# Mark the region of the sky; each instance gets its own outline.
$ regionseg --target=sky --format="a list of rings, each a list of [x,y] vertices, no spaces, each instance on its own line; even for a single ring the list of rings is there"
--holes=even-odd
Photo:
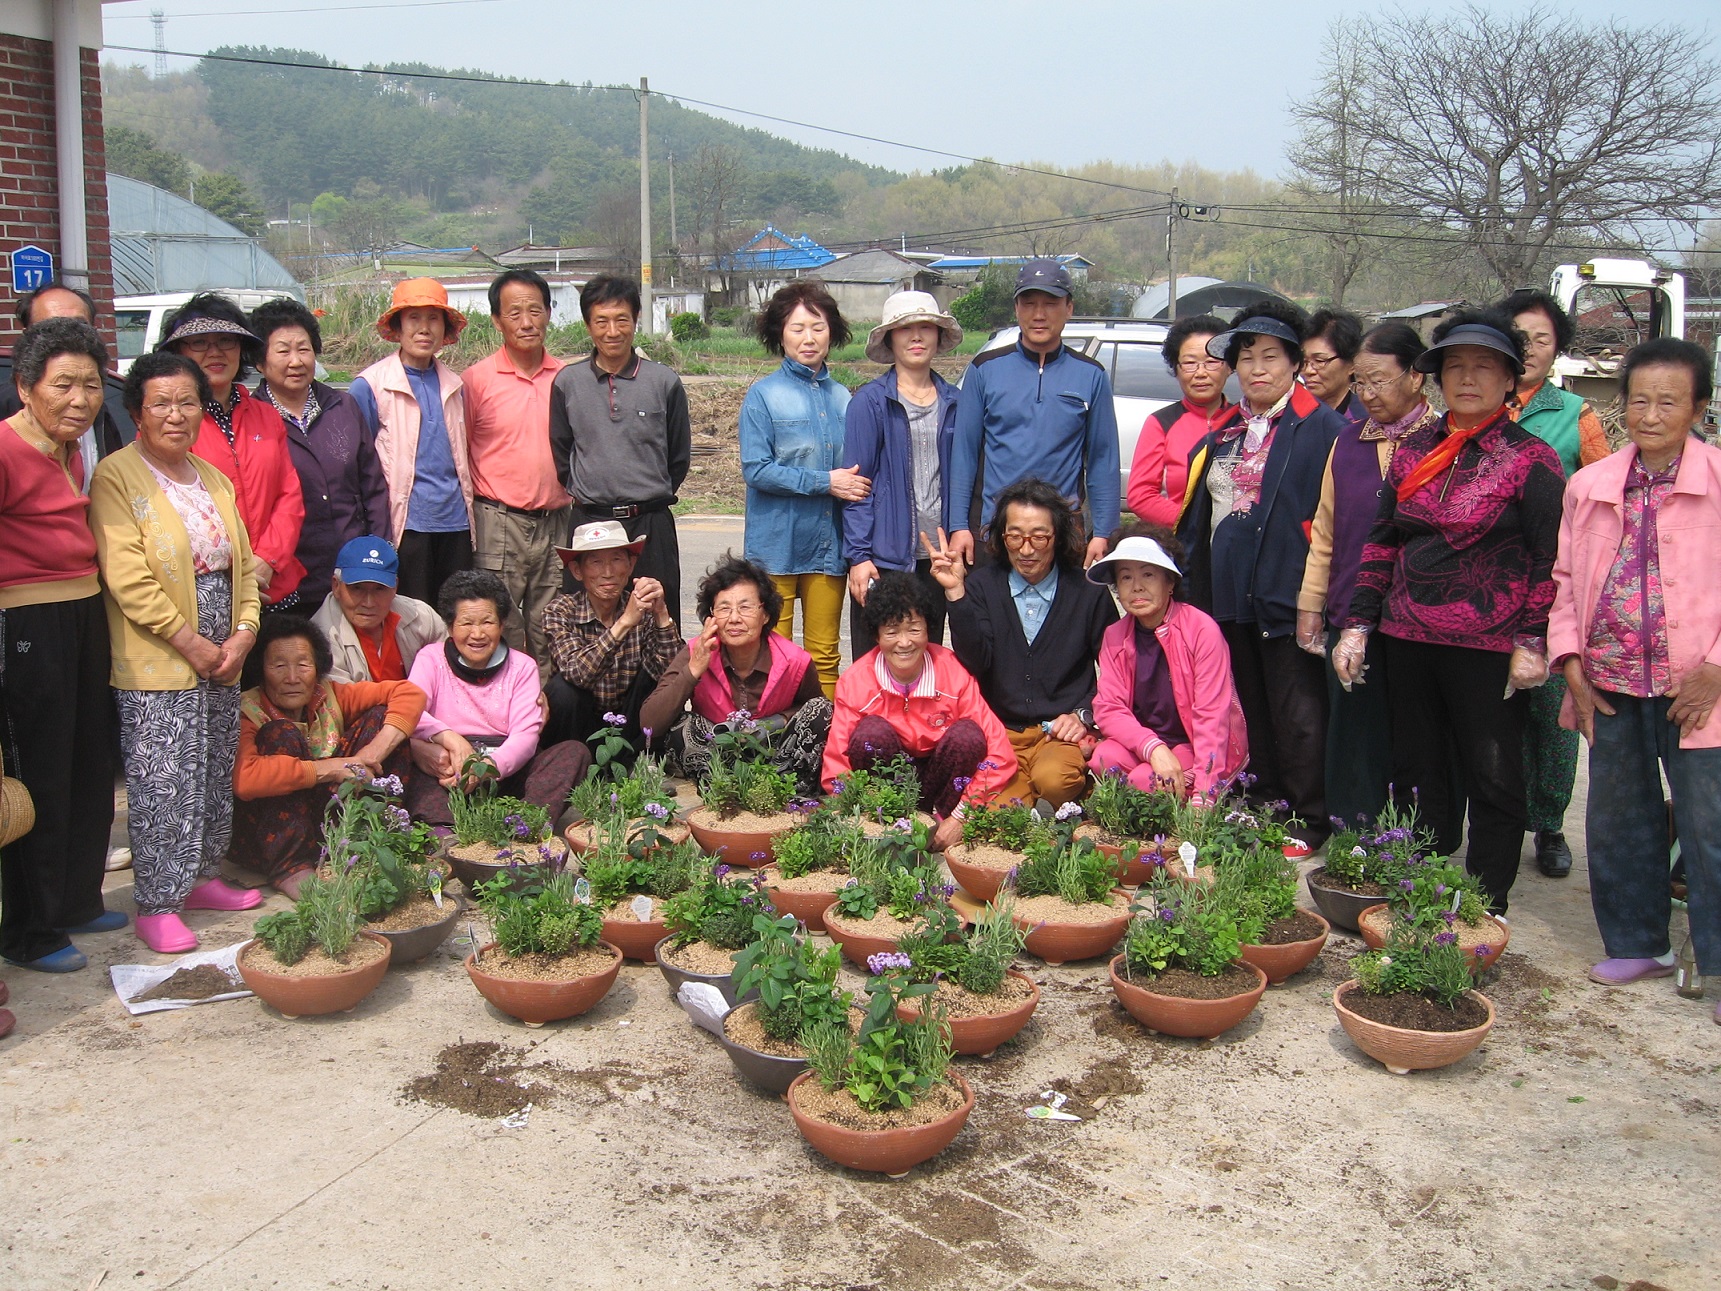
[[[151,56],[112,50],[113,45],[152,47],[151,7],[167,12],[166,48],[196,53],[224,45],[292,47],[317,52],[345,64],[410,62],[551,80],[635,85],[645,75],[654,90],[959,155],[1068,167],[1100,159],[1126,165],[1192,161],[1209,168],[1281,175],[1291,127],[1288,106],[1310,87],[1330,21],[1383,7],[1325,0],[1180,0],[1094,0],[1060,6],[1014,0],[872,0],[772,6],[692,0],[624,0],[604,6],[575,0],[381,0],[339,6],[332,0],[130,0],[102,6],[109,60],[148,63]],[[1721,11],[1712,0],[1661,0],[1647,19],[1642,7],[1596,0],[1561,0],[1559,11],[1587,19],[1665,22],[1705,32],[1713,55],[1721,61]],[[959,164],[960,157],[873,143],[720,111],[730,119],[905,172]],[[1482,6],[1499,13],[1523,10],[1527,4],[1496,2]]]

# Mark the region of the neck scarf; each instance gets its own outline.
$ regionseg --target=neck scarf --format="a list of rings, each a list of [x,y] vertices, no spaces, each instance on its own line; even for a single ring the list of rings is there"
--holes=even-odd
[[[1388,441],[1395,442],[1414,429],[1430,409],[1426,401],[1422,401],[1401,418],[1389,423],[1373,423]]]
[[[1234,406],[1239,417],[1218,433],[1223,441],[1233,439],[1241,432],[1244,436],[1244,452],[1252,454],[1258,451],[1279,417],[1288,405],[1292,391],[1288,390],[1265,414],[1255,415],[1245,401]]]
[[[1405,477],[1396,487],[1397,498],[1401,503],[1409,500],[1417,491],[1451,467],[1465,444],[1508,415],[1503,407],[1475,426],[1465,427],[1458,425],[1450,413],[1446,417],[1448,433]]]
[[[305,710],[302,720],[294,723],[304,727],[311,759],[320,759],[336,756],[344,728],[340,706],[333,702],[326,688],[320,682]],[[243,692],[239,711],[259,729],[270,721],[295,721],[269,700],[263,687]]]
[[[508,655],[508,648],[505,642],[500,642],[488,663],[483,668],[474,668],[466,662],[450,639],[444,642],[445,657],[455,677],[461,681],[474,686],[486,686],[500,676]]]

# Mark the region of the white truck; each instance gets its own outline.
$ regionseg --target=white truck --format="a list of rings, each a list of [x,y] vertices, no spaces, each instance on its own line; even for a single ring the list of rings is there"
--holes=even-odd
[[[1551,274],[1550,291],[1573,321],[1577,333],[1570,350],[1556,358],[1550,379],[1588,400],[1613,432],[1621,432],[1617,379],[1620,362],[1632,346],[1657,337],[1685,337],[1685,282],[1683,276],[1642,260],[1596,258],[1583,263],[1559,265]]]
[[[123,377],[137,357],[156,348],[162,338],[162,324],[168,316],[193,298],[194,292],[178,292],[116,298],[114,304],[118,348],[116,368]],[[266,301],[282,297],[291,297],[292,293],[284,290],[240,288],[215,288],[217,292],[248,313]],[[319,378],[323,375],[319,366]]]

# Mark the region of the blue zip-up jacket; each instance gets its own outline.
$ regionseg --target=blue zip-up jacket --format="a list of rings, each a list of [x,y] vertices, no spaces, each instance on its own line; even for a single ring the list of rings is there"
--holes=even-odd
[[[955,532],[970,529],[976,481],[984,461],[979,522],[982,528],[990,522],[996,496],[1005,487],[1029,475],[1044,479],[1074,503],[1086,497],[1095,534],[1108,535],[1119,525],[1120,471],[1118,438],[1110,382],[1101,363],[1063,347],[1045,362],[1019,342],[1013,347],[977,357],[966,372],[958,404],[947,505]]]
[[[912,571],[921,555],[914,492],[908,416],[899,396],[895,367],[856,390],[848,406],[842,464],[856,467],[872,482],[872,492],[864,501],[843,505],[844,554],[851,566],[869,560],[885,570]],[[959,391],[935,372],[932,376],[940,409],[937,441],[940,491],[940,525],[950,530],[949,481]]]
[[[840,576],[845,573],[837,501],[829,493],[830,471],[854,464],[841,461],[849,390],[831,376],[827,365],[817,373],[787,357],[778,370],[756,381],[748,390],[740,412],[739,441],[742,474],[747,484],[744,555],[775,575],[818,573]]]

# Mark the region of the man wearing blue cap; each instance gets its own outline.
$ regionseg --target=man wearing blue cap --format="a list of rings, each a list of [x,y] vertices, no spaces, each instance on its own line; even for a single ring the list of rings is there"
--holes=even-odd
[[[1090,517],[1085,564],[1105,554],[1107,538],[1119,522],[1120,470],[1117,431],[1110,384],[1102,364],[1063,347],[1062,333],[1073,313],[1070,271],[1056,259],[1033,259],[1023,264],[1016,279],[1015,310],[1021,336],[1015,346],[976,357],[965,376],[956,414],[949,498],[951,520],[950,549],[971,565],[975,558],[975,530],[990,526],[998,492],[1026,476],[1036,476],[1051,483],[1073,505],[1087,504]]]
[[[330,593],[311,620],[327,636],[334,659],[328,678],[339,683],[407,680],[414,659],[422,647],[442,642],[448,635],[443,619],[427,603],[397,594],[399,559],[395,548],[383,538],[367,535],[349,540],[337,554]]]

